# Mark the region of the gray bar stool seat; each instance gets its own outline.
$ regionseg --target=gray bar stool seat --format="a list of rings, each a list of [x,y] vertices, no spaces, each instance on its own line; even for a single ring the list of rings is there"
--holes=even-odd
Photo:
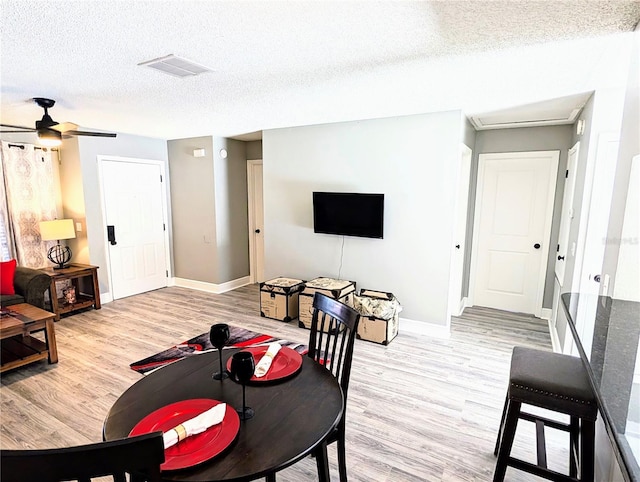
[[[594,455],[595,421],[597,417],[597,403],[589,382],[588,375],[581,359],[566,355],[521,347],[514,347],[512,355],[509,385],[494,453],[498,457],[493,482],[503,482],[508,466],[554,481],[573,482],[579,481],[594,482]],[[569,432],[570,446],[569,476],[547,468],[544,426]],[[537,465],[510,456],[519,418],[536,423],[537,455]],[[568,424],[524,412],[520,409],[523,403],[565,414],[571,416]]]

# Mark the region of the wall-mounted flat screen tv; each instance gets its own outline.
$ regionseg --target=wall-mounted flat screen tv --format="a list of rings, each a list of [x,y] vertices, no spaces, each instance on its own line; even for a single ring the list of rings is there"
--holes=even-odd
[[[319,233],[375,238],[383,238],[384,204],[384,194],[347,193],[335,192],[313,192],[313,202],[314,232]]]

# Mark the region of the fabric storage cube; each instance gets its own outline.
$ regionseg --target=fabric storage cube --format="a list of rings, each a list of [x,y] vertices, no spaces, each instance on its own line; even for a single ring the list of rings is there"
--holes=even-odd
[[[386,345],[398,335],[399,315],[402,308],[397,299],[392,293],[371,290],[361,289],[360,295],[354,295],[353,300],[353,308],[361,314],[357,332],[357,338]]]
[[[335,299],[349,306],[352,306],[352,299],[356,289],[356,283],[352,281],[342,280],[322,277],[318,277],[305,283],[305,286],[299,296],[299,327],[311,329],[313,310],[313,299],[316,291]]]
[[[260,283],[260,316],[274,319],[285,322],[289,322],[298,317],[298,312],[299,302],[298,297],[300,292],[304,286],[304,281],[299,279],[281,277]]]

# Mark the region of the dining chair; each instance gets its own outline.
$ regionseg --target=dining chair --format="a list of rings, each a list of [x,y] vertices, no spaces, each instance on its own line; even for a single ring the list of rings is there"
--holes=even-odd
[[[360,317],[359,313],[352,308],[334,299],[320,293],[316,292],[314,296],[312,322],[309,341],[308,356],[330,370],[340,385],[343,393],[344,403],[344,408],[342,416],[338,425],[327,439],[327,444],[337,442],[337,446],[340,482],[347,482],[345,443],[345,419],[347,399],[355,338]]]
[[[34,450],[0,450],[0,479],[4,482],[55,482],[73,480],[88,482],[94,477],[113,476],[114,482],[126,482],[126,474],[130,475],[130,482],[160,482],[160,466],[164,461],[164,445],[161,431],[134,437],[86,445],[61,448]]]

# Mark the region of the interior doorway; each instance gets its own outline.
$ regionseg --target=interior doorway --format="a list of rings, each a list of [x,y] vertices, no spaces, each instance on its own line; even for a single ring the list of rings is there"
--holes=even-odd
[[[105,225],[106,250],[108,259],[110,286],[113,300],[168,286],[168,241],[167,230],[164,162],[160,161],[98,156]]]
[[[263,194],[263,164],[262,160],[247,160],[248,205],[249,247],[250,273],[250,282],[255,283],[264,281],[264,219]]]
[[[472,304],[510,311],[541,316],[546,272],[549,250],[555,188],[559,158],[559,151],[523,152],[480,154],[479,161],[470,283]]]

